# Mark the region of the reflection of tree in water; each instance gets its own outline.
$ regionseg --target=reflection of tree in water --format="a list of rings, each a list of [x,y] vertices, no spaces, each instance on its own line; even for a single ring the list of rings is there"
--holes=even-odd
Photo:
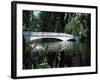
[[[32,52],[31,42],[26,46],[23,60],[23,69],[32,69],[47,68],[52,68],[67,67],[72,67],[76,66],[76,67],[80,66],[84,66],[84,60],[82,55],[80,51],[74,51],[70,52],[72,53],[71,55],[69,51],[67,51],[61,50],[57,52],[52,51],[48,51],[48,46],[42,49],[38,50],[38,52]],[[39,47],[39,45],[35,45],[34,49],[35,48]]]
[[[77,51],[75,51],[72,57],[72,65],[78,67],[76,66],[80,66],[84,65],[84,62],[81,52]]]

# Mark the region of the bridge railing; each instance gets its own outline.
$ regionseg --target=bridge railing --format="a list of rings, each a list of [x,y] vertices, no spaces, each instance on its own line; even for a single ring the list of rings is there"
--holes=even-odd
[[[73,35],[68,34],[64,33],[60,33],[50,32],[24,32],[24,35],[27,36],[36,36],[34,37],[38,36],[36,37],[41,36],[53,36],[56,37],[54,36],[59,37],[73,37]]]

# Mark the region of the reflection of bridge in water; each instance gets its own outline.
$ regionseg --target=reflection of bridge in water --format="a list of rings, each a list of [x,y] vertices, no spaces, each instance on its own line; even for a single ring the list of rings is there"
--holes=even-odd
[[[24,36],[26,41],[26,43],[32,40],[34,40],[44,38],[52,38],[59,39],[63,41],[65,41],[74,40],[78,42],[80,38],[79,36],[76,36],[64,33],[60,33],[50,32],[24,32]]]

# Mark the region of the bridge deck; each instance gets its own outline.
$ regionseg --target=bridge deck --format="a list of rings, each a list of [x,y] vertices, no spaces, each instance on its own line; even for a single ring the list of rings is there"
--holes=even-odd
[[[24,35],[29,36],[29,35],[32,36],[36,37],[37,35],[37,37],[46,36],[59,37],[72,37],[73,35],[68,34],[64,33],[60,33],[50,32],[24,32]]]

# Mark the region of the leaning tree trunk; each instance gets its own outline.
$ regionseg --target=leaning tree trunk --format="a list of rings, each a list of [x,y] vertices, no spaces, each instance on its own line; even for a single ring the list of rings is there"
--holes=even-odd
[[[64,21],[65,13],[56,13],[56,20],[55,27],[56,25],[55,30],[55,32],[64,32],[65,25]]]

